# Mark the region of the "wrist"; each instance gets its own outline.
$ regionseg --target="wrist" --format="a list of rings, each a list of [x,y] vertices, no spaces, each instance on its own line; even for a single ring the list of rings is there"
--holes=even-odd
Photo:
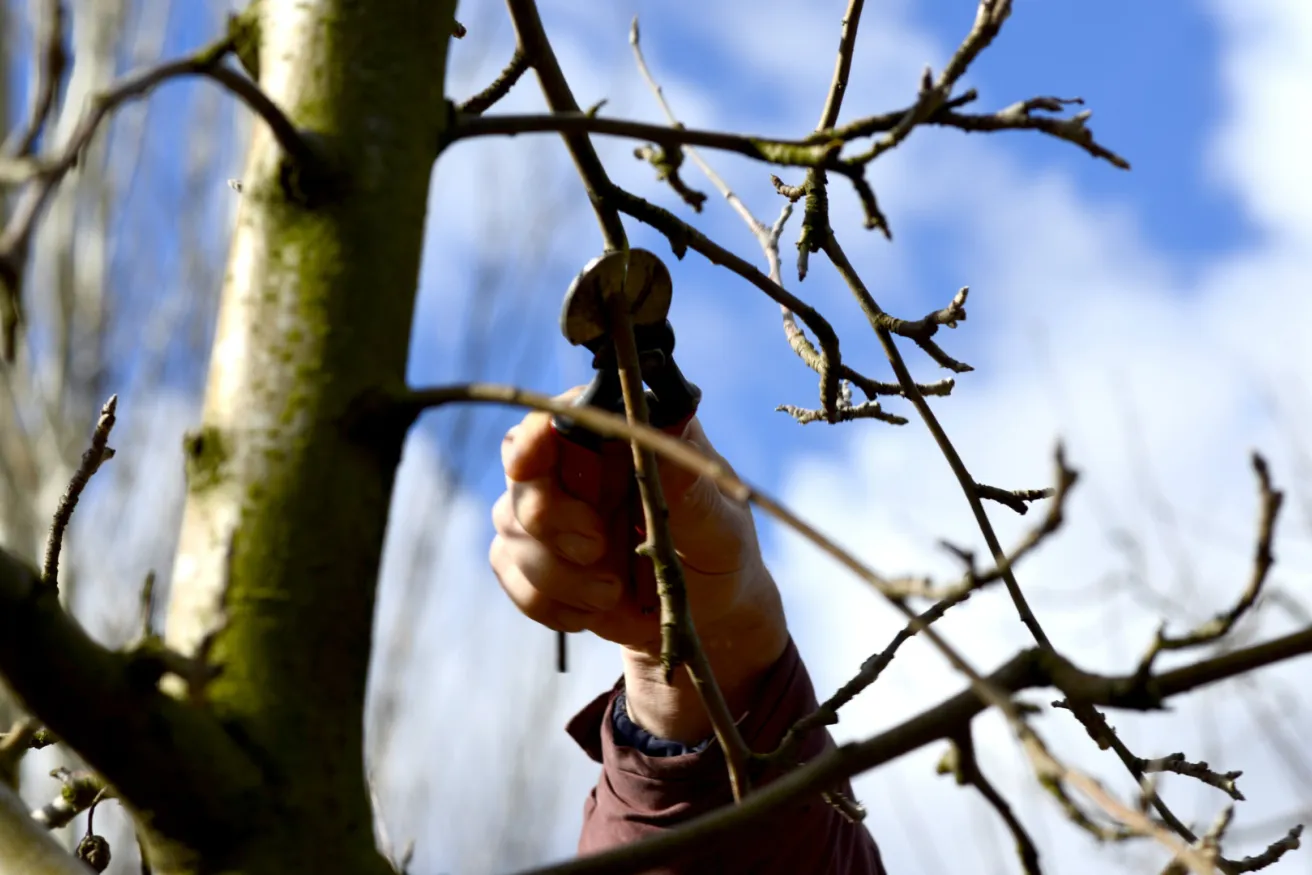
[[[702,647],[731,713],[737,720],[750,707],[760,681],[768,670],[782,655],[787,645],[788,635],[781,602],[776,588],[764,570],[765,585],[750,588],[758,595],[752,602],[698,631]],[[657,737],[690,745],[698,743],[712,734],[712,727],[700,698],[686,668],[681,667],[666,685],[658,650],[627,648],[622,650],[628,716],[634,723]]]

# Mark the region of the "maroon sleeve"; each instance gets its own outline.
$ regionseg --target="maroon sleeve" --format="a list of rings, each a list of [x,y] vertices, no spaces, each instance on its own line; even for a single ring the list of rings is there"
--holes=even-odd
[[[616,742],[611,713],[623,681],[595,700],[572,719],[567,730],[591,758],[603,765],[601,777],[585,803],[579,853],[593,853],[674,828],[691,819],[732,802],[723,753],[715,743],[700,752],[657,758]],[[885,875],[878,851],[869,832],[825,802],[818,793],[799,800],[734,835],[704,854],[667,868],[649,870],[647,875],[694,875],[733,872],[830,875]],[[789,726],[818,706],[811,681],[794,643],[790,640],[783,655],[768,671],[750,709],[737,720],[740,731],[751,750],[768,751],[778,746]],[[798,751],[798,760],[806,761],[835,746],[827,730],[819,729],[809,734]],[[750,775],[754,787],[762,786],[780,774],[756,770]],[[851,797],[847,782],[837,789]]]

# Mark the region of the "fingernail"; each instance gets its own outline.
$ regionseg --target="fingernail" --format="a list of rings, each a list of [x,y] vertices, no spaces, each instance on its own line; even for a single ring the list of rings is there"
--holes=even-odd
[[[602,550],[601,542],[597,539],[583,534],[569,532],[561,534],[557,540],[557,546],[566,557],[577,564],[584,565],[592,564],[600,558]]]
[[[587,581],[584,585],[582,597],[587,604],[598,609],[604,610],[612,608],[617,602],[620,594],[620,587],[618,581],[612,578],[598,578]]]

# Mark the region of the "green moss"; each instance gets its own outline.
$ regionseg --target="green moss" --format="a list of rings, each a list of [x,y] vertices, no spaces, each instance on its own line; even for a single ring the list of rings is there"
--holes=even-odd
[[[213,427],[206,426],[200,429],[189,432],[184,436],[184,453],[186,461],[186,473],[189,489],[194,492],[204,491],[217,485],[222,481],[223,467],[227,460],[227,449],[221,432]]]
[[[234,46],[233,50],[243,68],[255,81],[259,82],[259,45],[260,27],[259,16],[261,0],[252,0],[249,6],[240,12],[229,16],[227,24],[227,33]]]

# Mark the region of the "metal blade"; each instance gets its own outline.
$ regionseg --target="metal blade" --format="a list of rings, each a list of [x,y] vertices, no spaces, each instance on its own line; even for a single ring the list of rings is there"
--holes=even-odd
[[[667,268],[657,256],[643,248],[605,253],[589,262],[571,284],[565,295],[560,321],[562,334],[572,345],[587,345],[600,339],[606,334],[606,297],[622,294],[635,325],[649,325],[663,321],[668,314],[672,297],[672,281]]]

